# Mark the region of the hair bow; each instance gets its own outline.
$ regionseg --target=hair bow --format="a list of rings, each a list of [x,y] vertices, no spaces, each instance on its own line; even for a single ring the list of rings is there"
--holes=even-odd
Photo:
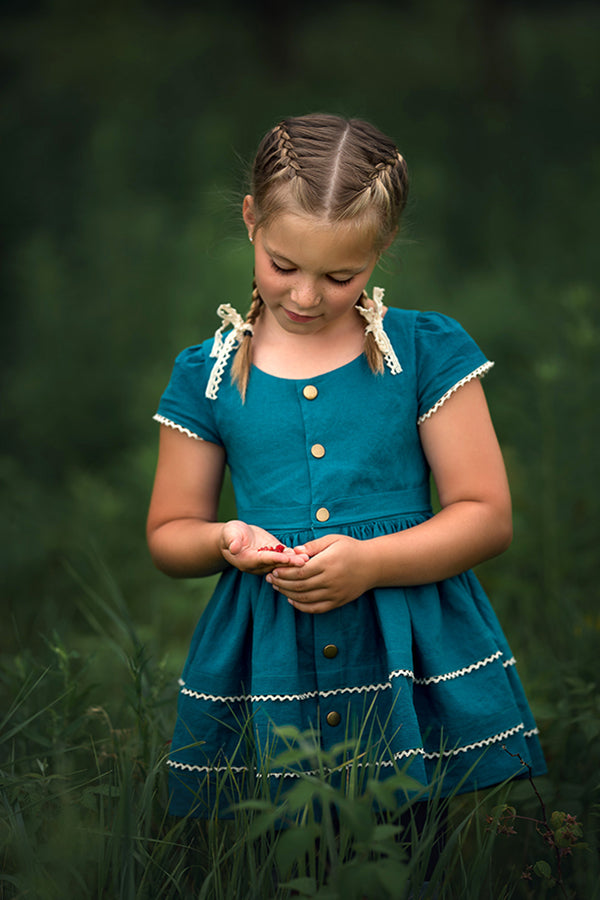
[[[386,364],[392,374],[398,374],[402,372],[402,368],[383,325],[383,303],[384,289],[374,286],[372,304],[367,307],[358,304],[356,308],[368,323],[365,329],[365,334],[372,333],[376,343],[383,355]]]
[[[210,358],[216,358],[208,382],[205,393],[206,398],[213,400],[217,399],[218,390],[228,361],[232,351],[245,335],[254,333],[252,325],[243,319],[241,315],[229,304],[221,304],[217,310],[217,315],[221,318],[222,323],[215,333],[213,347],[210,354]],[[223,338],[223,332],[232,325],[232,330]]]

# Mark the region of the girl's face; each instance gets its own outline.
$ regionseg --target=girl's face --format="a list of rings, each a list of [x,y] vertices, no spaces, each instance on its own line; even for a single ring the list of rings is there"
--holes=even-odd
[[[333,226],[321,219],[290,213],[281,213],[265,227],[255,229],[252,197],[246,197],[244,203],[244,219],[254,243],[255,257],[255,276],[258,289],[268,311],[285,332],[297,334],[312,334],[327,330],[332,334],[359,318],[354,308],[367,284],[378,258],[372,231],[344,225]]]

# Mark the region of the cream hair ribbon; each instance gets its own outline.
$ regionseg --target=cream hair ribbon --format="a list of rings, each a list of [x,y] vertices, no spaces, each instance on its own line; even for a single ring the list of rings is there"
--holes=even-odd
[[[221,318],[222,323],[215,333],[213,347],[210,354],[210,358],[217,358],[213,366],[205,392],[206,397],[213,400],[217,399],[219,387],[228,361],[232,351],[245,335],[254,333],[252,325],[244,320],[240,314],[229,304],[221,304],[217,310],[217,315]],[[233,329],[223,338],[223,332],[231,325]]]
[[[383,355],[386,364],[392,374],[398,374],[402,372],[402,368],[383,325],[383,303],[384,289],[374,286],[372,304],[368,308],[358,304],[356,307],[360,314],[364,317],[368,324],[365,329],[365,334],[372,333],[376,343]]]

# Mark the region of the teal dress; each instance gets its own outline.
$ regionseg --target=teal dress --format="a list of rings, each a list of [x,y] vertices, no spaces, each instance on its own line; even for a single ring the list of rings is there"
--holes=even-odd
[[[546,771],[537,729],[522,688],[511,651],[484,591],[471,570],[435,584],[374,588],[343,607],[316,616],[297,611],[260,576],[225,569],[198,624],[180,682],[178,714],[169,762],[172,814],[211,815],[211,786],[226,772],[242,796],[245,781],[261,771],[274,792],[297,777],[298,768],[310,771],[313,762],[264,766],[285,746],[276,728],[289,725],[316,734],[325,751],[360,734],[377,758],[362,758],[361,767],[383,777],[408,764],[410,775],[427,785],[443,763],[445,792],[493,785],[524,770],[517,755],[538,775]],[[402,371],[373,374],[363,355],[331,372],[308,379],[284,379],[252,367],[245,404],[225,370],[214,400],[205,395],[214,362],[211,339],[180,353],[155,417],[159,422],[225,448],[240,519],[263,527],[290,547],[333,532],[364,539],[397,532],[425,521],[431,516],[430,471],[419,440],[419,427],[461,385],[484,374],[492,365],[458,323],[440,314],[389,309],[383,322]]]

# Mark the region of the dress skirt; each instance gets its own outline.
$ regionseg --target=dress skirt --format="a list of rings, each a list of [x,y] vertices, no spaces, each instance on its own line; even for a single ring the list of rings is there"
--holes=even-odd
[[[524,772],[523,761],[537,774],[545,771],[537,730],[516,670],[515,661],[488,599],[472,571],[441,582],[406,588],[377,588],[340,608],[318,616],[297,611],[261,577],[230,569],[224,573],[197,627],[181,681],[177,722],[169,762],[172,813],[210,816],[221,783],[229,800],[243,799],[256,775],[268,779],[271,796],[277,796],[299,771],[314,772],[315,760],[309,755],[301,762],[279,766],[276,758],[290,745],[291,725],[301,734],[313,734],[322,750],[337,753],[335,764],[342,762],[341,744],[350,739],[352,752],[367,776],[387,777],[402,769],[424,786],[443,773],[441,794],[484,788]],[[411,520],[383,519],[344,531],[355,538],[395,532],[425,519],[420,515]],[[305,543],[312,535],[280,532],[276,535],[287,547]]]

